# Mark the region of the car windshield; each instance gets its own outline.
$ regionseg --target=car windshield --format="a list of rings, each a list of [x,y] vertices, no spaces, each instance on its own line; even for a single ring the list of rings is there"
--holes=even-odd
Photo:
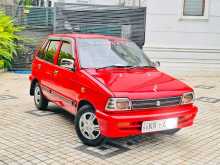
[[[97,68],[95,69],[110,67],[151,67],[151,62],[144,53],[134,42],[122,40],[117,41],[113,40],[105,39],[97,39],[91,38],[93,39],[78,39],[77,41],[79,53],[79,58],[81,67],[84,68]]]

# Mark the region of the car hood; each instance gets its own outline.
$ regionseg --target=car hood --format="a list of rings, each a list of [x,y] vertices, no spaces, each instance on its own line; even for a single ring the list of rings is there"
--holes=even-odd
[[[140,69],[140,68],[135,69],[123,68],[108,68],[104,69],[97,69],[99,70],[91,69],[87,69],[86,71],[107,87],[115,96],[119,97],[142,98],[153,98],[173,96],[177,96],[181,95],[185,92],[193,91],[193,90],[188,86],[182,82],[158,70],[154,68],[144,68]]]

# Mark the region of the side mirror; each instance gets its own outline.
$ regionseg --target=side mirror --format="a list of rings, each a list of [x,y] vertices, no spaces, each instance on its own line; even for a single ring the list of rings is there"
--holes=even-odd
[[[74,70],[74,60],[72,59],[68,59],[65,58],[61,59],[61,61],[60,66],[66,68],[70,70]]]
[[[160,62],[158,61],[154,61],[156,62],[152,62],[152,66],[156,68],[159,67],[160,67]]]

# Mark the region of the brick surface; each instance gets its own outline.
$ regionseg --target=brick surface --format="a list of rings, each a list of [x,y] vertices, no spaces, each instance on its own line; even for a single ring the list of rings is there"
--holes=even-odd
[[[202,73],[196,76],[187,74],[175,74],[178,78],[194,87],[198,99],[196,103],[199,107],[199,112],[195,122],[194,126],[182,130],[173,136],[160,134],[148,136],[144,135],[140,136],[114,140],[110,140],[102,146],[94,148],[83,145],[77,137],[74,128],[74,117],[54,105],[50,104],[48,112],[37,112],[33,102],[33,98],[29,96],[29,85],[28,76],[10,73],[0,73],[0,165],[6,164],[15,165],[20,164],[24,165],[33,164],[81,164],[125,164],[130,165],[134,164],[141,165],[161,165],[165,164],[174,165],[187,165],[191,164],[206,165],[220,165],[220,101],[211,101],[214,99],[220,99],[220,75],[209,75]]]

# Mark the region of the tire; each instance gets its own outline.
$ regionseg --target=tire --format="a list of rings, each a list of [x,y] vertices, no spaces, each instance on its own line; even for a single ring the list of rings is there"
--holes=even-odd
[[[100,128],[97,120],[96,117],[94,109],[91,106],[87,105],[83,105],[78,111],[75,120],[75,129],[78,136],[81,141],[85,144],[89,146],[97,146],[101,144],[105,138],[102,136],[99,128]]]
[[[48,100],[44,97],[39,84],[37,83],[36,82],[34,89],[34,98],[35,106],[40,110],[42,110],[47,109],[48,105]]]
[[[170,135],[173,135],[182,129],[178,128],[177,128],[175,129],[167,130],[162,132],[162,133]]]

